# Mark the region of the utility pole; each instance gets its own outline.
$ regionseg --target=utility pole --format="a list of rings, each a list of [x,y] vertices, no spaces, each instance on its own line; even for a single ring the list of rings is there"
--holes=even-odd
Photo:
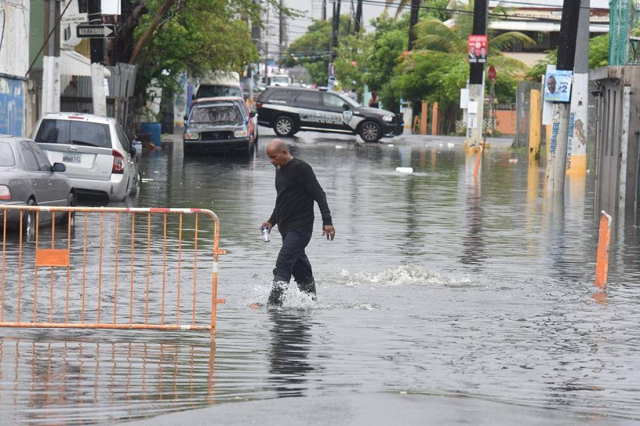
[[[413,50],[414,45],[416,37],[415,32],[415,26],[418,22],[419,16],[419,11],[421,0],[411,0],[410,21],[409,31],[408,46],[409,51]]]
[[[43,57],[43,84],[41,109],[42,113],[53,113],[60,112],[60,97],[61,93],[60,70],[60,27],[56,25],[60,17],[60,0],[45,0],[45,35],[54,31],[53,35],[49,38]]]
[[[554,102],[552,129],[547,168],[547,190],[549,195],[554,194],[561,197],[564,192],[564,187],[567,157],[570,110],[570,103],[562,102]],[[561,71],[573,71],[575,62],[576,46],[580,9],[580,0],[564,0],[559,38],[558,55],[556,70]]]
[[[283,11],[284,4],[284,0],[280,0],[279,19],[279,58],[282,59],[286,48],[286,38],[285,17]]]
[[[264,41],[265,39],[264,56],[264,82],[266,86],[268,83],[268,66],[269,44],[269,38],[270,34],[269,29],[269,16],[270,6],[267,2],[266,13],[266,19],[265,34]]]
[[[96,39],[90,39],[91,61],[92,93],[93,109],[93,113],[102,116],[107,116],[106,99],[104,91],[104,80],[105,76],[103,64],[105,57],[105,39],[100,38]],[[102,24],[101,4],[101,0],[88,0],[88,18],[90,24]]]
[[[588,76],[589,68],[588,64],[589,56],[589,30],[590,0],[582,0],[579,16],[574,68],[573,85],[571,100],[571,108],[569,130],[573,130],[568,136],[568,146],[566,171],[568,175],[586,176],[587,160],[586,148],[588,131],[587,126],[588,118],[589,80]]]
[[[322,0],[322,12],[321,10],[322,16],[322,21],[326,21],[327,18],[326,13],[326,0]]]
[[[477,112],[473,113],[470,108],[469,114],[476,114],[475,127],[468,128],[467,135],[467,139],[465,142],[468,147],[478,148],[482,139],[484,118],[484,63],[480,62],[470,63],[469,98],[469,106],[474,105]],[[482,35],[486,36],[487,30],[488,0],[476,0],[474,6],[473,35]]]
[[[363,0],[357,0],[356,14],[355,17],[355,33],[357,34],[359,33],[362,19],[362,15],[363,9],[362,11],[363,5]]]

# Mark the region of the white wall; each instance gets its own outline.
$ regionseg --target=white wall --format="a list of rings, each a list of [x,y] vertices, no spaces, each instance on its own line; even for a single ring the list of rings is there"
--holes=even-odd
[[[29,14],[30,0],[0,0],[0,37],[2,37],[0,48],[0,73],[16,76],[24,77],[29,67],[28,43],[29,37]]]

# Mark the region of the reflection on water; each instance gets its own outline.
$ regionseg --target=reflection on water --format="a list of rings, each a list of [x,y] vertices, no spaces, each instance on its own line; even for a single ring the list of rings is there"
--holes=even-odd
[[[270,381],[274,383],[279,397],[305,396],[307,376],[313,369],[308,359],[308,353],[311,340],[311,331],[310,316],[303,311],[274,309],[269,312],[269,318],[272,322],[270,330],[269,362]]]
[[[264,244],[257,226],[269,217],[275,201],[274,170],[264,155],[265,136],[256,158],[216,157],[183,157],[181,144],[165,144],[163,150],[142,158],[144,184],[135,203],[141,206],[199,207],[214,210],[221,219],[221,246],[230,253],[220,259],[219,297],[228,301],[218,308],[218,331],[214,349],[207,333],[102,331],[2,330],[0,341],[0,406],[10,422],[78,423],[110,423],[214,404],[292,396],[340,395],[394,391],[464,395],[503,402],[585,412],[597,415],[640,418],[637,391],[640,387],[638,282],[640,278],[640,240],[637,227],[613,225],[608,288],[599,292],[593,285],[596,238],[593,203],[593,177],[571,183],[565,197],[555,204],[545,197],[544,165],[521,158],[512,163],[513,153],[495,146],[485,152],[477,184],[472,177],[475,158],[444,142],[405,144],[357,144],[352,138],[326,137],[314,140],[310,133],[290,139],[295,154],[311,164],[327,194],[338,236],[334,242],[321,239],[319,221],[307,251],[316,273],[319,300],[314,304],[294,297],[284,310],[250,309],[248,305],[267,301],[273,265],[280,245],[277,235]],[[127,226],[120,227],[122,250],[118,321],[129,321],[131,257],[136,276],[135,285],[146,286],[146,225],[142,216],[135,225],[141,255],[131,255]],[[159,243],[150,247],[150,288],[162,289],[162,222],[151,222],[151,232]],[[17,259],[7,258],[6,313],[15,315]],[[206,314],[211,296],[205,285],[211,265],[202,258],[203,276],[198,275],[197,311]],[[193,269],[183,275],[180,318],[191,318]],[[88,256],[98,257],[95,223],[89,223]],[[49,275],[42,273],[43,287],[38,304],[49,307]],[[113,317],[112,282],[106,280],[105,315]],[[114,232],[107,232],[105,259],[114,261]],[[150,298],[150,308],[156,315],[163,308],[157,290]],[[167,244],[175,249],[177,226],[171,225]],[[165,282],[175,288],[178,278],[172,266]],[[71,305],[70,315],[76,319],[82,314],[79,305]],[[414,174],[396,173],[398,166],[413,167]],[[32,303],[25,294],[23,309],[32,313]],[[64,277],[54,282],[54,291],[67,285]],[[76,274],[71,279],[71,293],[78,293]],[[167,298],[173,308],[178,304],[176,292]],[[54,311],[64,305],[64,299],[53,299]],[[205,233],[200,250],[211,249]],[[97,314],[94,305],[88,304],[87,317]],[[92,277],[87,293],[98,292]],[[167,258],[173,266],[178,261],[174,251]],[[183,254],[188,261],[193,249],[187,245]],[[109,231],[116,229],[111,221],[102,225]],[[82,238],[77,229],[71,239]]]

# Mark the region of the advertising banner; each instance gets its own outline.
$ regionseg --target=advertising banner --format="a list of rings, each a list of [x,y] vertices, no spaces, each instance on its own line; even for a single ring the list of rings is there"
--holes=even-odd
[[[544,95],[544,100],[548,102],[570,102],[572,79],[573,74],[572,71],[566,70],[550,70],[548,69],[546,73]]]

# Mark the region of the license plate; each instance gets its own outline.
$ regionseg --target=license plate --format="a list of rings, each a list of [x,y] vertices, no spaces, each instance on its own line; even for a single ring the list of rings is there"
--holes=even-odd
[[[73,153],[64,153],[63,156],[63,162],[77,163],[81,163],[81,154]]]

